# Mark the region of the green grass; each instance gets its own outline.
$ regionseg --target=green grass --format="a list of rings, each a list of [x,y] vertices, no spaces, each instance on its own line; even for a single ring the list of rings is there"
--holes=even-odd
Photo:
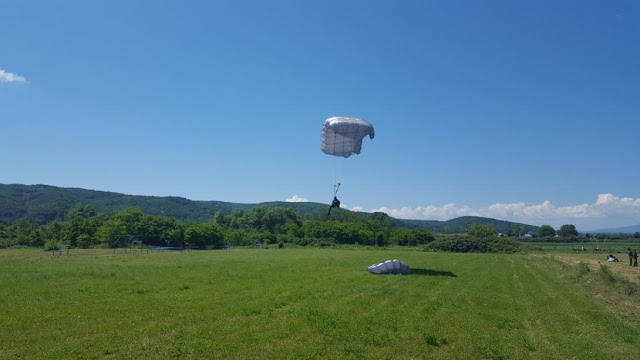
[[[640,319],[631,312],[638,309],[637,295],[628,295],[607,282],[620,283],[597,268],[590,270],[545,257],[530,255],[459,254],[433,253],[407,250],[286,249],[210,251],[184,253],[114,254],[108,250],[72,250],[72,256],[55,257],[32,249],[0,250],[0,359],[74,358],[230,358],[256,358],[453,359],[566,359],[640,358]],[[368,265],[395,257],[407,263],[415,272],[409,276],[368,274]]]
[[[605,256],[609,253],[620,254],[624,254],[628,253],[628,248],[634,249],[640,249],[640,242],[631,240],[627,241],[594,242],[581,243],[579,242],[571,243],[535,242],[526,242],[525,244],[541,248],[547,252],[572,253],[600,253],[607,252],[603,255]],[[592,250],[597,246],[600,250],[596,251]]]

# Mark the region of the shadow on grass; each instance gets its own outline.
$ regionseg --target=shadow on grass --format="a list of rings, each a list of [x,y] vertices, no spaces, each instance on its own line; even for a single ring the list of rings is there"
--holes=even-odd
[[[426,269],[415,268],[411,268],[411,275],[415,275],[436,276],[442,276],[453,277],[457,277],[457,275],[451,272],[447,271],[442,271]]]

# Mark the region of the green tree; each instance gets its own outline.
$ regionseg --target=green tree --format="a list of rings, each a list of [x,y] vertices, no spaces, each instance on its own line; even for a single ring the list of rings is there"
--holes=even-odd
[[[221,212],[223,211],[217,211],[214,216],[213,218],[213,222],[219,225],[224,226],[228,226],[229,224],[228,220],[230,220]]]
[[[291,209],[283,207],[275,207],[271,208],[268,208],[264,213],[262,217],[261,226],[261,230],[266,230],[273,233],[283,233],[282,227],[288,223],[294,223],[298,225],[301,224],[297,214]]]
[[[18,245],[29,245],[30,241],[30,235],[33,230],[33,226],[29,221],[24,218],[20,218],[13,226],[14,228],[15,240]]]
[[[220,246],[223,242],[223,234],[218,225],[213,223],[205,223],[205,224],[194,222],[190,222],[185,225],[184,235],[185,243],[191,246],[197,246],[201,248]]]
[[[374,245],[374,233],[366,223],[360,222],[347,222],[343,223],[337,222],[332,224],[333,226],[332,232],[333,234],[333,238],[337,243],[352,244],[357,243],[363,245]]]
[[[520,224],[515,224],[509,229],[508,236],[517,237],[521,236],[525,230],[524,231],[524,226]]]
[[[146,215],[143,219],[143,233],[141,234],[146,244],[157,246],[179,246],[184,238],[184,232],[185,224],[180,222],[173,218],[153,216]]]
[[[288,222],[281,229],[283,233],[288,235],[291,239],[298,238],[303,238],[304,236],[304,231],[301,225],[299,225],[296,223],[292,222]]]
[[[230,245],[237,246],[243,246],[251,244],[251,234],[249,231],[241,229],[229,229],[224,235],[225,242]]]
[[[426,244],[430,242],[435,241],[435,237],[427,230],[422,228],[418,228],[414,229],[411,229],[412,232],[416,242],[416,245],[421,245]]]
[[[46,237],[45,233],[41,227],[35,229],[28,235],[29,241],[28,245],[34,247],[43,247],[45,243],[46,239]]]
[[[78,203],[75,207],[68,212],[65,217],[65,220],[71,220],[77,218],[87,219],[96,216],[96,212],[94,207],[90,204],[86,204]]]
[[[539,229],[538,227],[537,236],[540,237],[552,237],[556,235],[556,232],[554,228],[549,225],[542,225]]]
[[[4,248],[9,246],[9,230],[7,226],[1,223],[0,224],[0,248]]]
[[[307,221],[302,226],[305,238],[316,239],[327,239],[333,237],[332,225],[338,222],[332,221]]]
[[[244,215],[244,223],[242,227],[255,230],[260,230],[265,228],[264,219],[267,212],[267,208],[263,207],[254,207]]]
[[[62,244],[67,244],[74,246],[88,247],[93,241],[96,232],[101,223],[93,206],[86,204],[79,203],[65,215],[65,220],[61,224],[60,238],[55,240],[62,240]],[[78,239],[80,239],[80,244],[78,244]]]
[[[96,230],[96,235],[95,235],[97,242],[111,246],[114,242],[118,234],[119,235],[123,235],[127,234],[125,226],[121,220],[116,218],[112,218],[104,221]]]
[[[558,231],[558,235],[563,237],[578,236],[578,232],[574,224],[566,224],[562,225]]]
[[[46,225],[44,229],[46,241],[52,240],[55,242],[60,242],[63,237],[64,226],[62,221],[56,220]]]
[[[119,211],[115,215],[115,219],[119,221],[123,225],[123,229],[124,233],[121,235],[126,235],[141,236],[143,221],[145,216],[140,209],[131,207]]]
[[[496,226],[492,223],[480,224],[475,223],[470,225],[468,233],[471,237],[472,236],[480,238],[485,238],[497,235]]]
[[[82,212],[68,217],[66,221],[62,222],[62,238],[63,244],[67,244],[73,246],[78,246],[77,242],[80,236],[82,236],[82,246],[85,247],[87,243],[91,243],[100,224],[100,221],[95,217],[84,217],[89,216],[90,212]]]
[[[246,222],[245,217],[245,213],[244,211],[239,209],[234,209],[236,210],[233,210],[229,217],[229,226],[234,229],[239,229],[244,228],[244,226]]]
[[[90,236],[84,233],[77,236],[76,240],[75,245],[80,248],[89,248],[91,244],[92,240]]]
[[[407,246],[412,245],[413,239],[412,235],[410,230],[405,228],[398,228],[393,231],[391,235],[391,243],[394,244],[401,246]]]
[[[391,243],[396,244],[400,246],[413,246],[422,245],[426,244],[435,240],[434,236],[425,229],[419,228],[415,229],[395,228],[391,234]]]
[[[371,219],[380,225],[381,227],[389,229],[394,228],[396,225],[396,220],[387,214],[383,212],[375,212],[371,214]]]

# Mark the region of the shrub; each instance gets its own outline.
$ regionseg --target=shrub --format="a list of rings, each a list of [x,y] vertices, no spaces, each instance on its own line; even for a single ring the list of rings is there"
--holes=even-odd
[[[469,252],[490,253],[513,253],[533,250],[533,248],[524,245],[515,240],[495,237],[485,238],[475,238],[471,237],[459,238],[452,237],[454,238],[442,238],[428,244],[425,248],[426,251],[435,251],[458,252],[465,253]]]
[[[441,251],[452,252],[464,252],[462,253],[471,252],[490,252],[490,248],[486,241],[472,238],[447,238],[443,239],[440,239],[430,243],[424,248],[427,250]]]
[[[91,243],[91,239],[89,235],[85,234],[82,234],[77,237],[76,244],[79,248],[89,248],[89,247]]]
[[[60,248],[60,244],[57,241],[53,240],[47,240],[44,245],[44,249],[45,251],[56,250]]]
[[[335,245],[335,242],[328,240],[317,240],[309,243],[310,246],[319,247],[330,247]]]
[[[492,252],[499,253],[514,253],[534,250],[534,248],[529,246],[524,245],[518,241],[511,239],[494,237],[486,239],[486,240],[490,247]]]

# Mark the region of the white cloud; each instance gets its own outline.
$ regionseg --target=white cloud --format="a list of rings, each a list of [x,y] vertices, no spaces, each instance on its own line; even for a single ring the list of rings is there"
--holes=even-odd
[[[345,204],[341,204],[341,208],[356,212],[363,212],[364,210],[364,208],[360,206],[355,206],[351,207],[351,206]]]
[[[287,202],[308,202],[310,201],[306,198],[297,196],[298,195],[293,195],[292,197],[285,200]]]
[[[640,224],[640,198],[635,199],[626,197],[621,198],[611,194],[599,194],[595,203],[559,207],[554,205],[548,200],[540,204],[528,205],[524,203],[497,203],[487,207],[474,209],[468,206],[460,206],[452,203],[441,206],[421,206],[414,208],[405,207],[398,209],[392,209],[385,207],[370,210],[372,212],[377,211],[384,212],[396,218],[434,220],[447,220],[461,216],[480,216],[538,225],[548,224],[557,227],[568,223],[575,224],[579,229],[587,230],[605,227],[615,227]]]
[[[407,207],[403,207],[399,209],[390,209],[386,207],[382,207],[377,209],[373,209],[372,212],[384,212],[393,217],[399,218],[410,219],[444,220],[462,216],[482,216],[478,212],[467,206],[460,207],[452,203],[441,206],[420,206],[413,209]]]
[[[26,78],[15,74],[13,73],[7,72],[1,69],[0,70],[0,82],[7,82],[24,83],[26,82]]]

